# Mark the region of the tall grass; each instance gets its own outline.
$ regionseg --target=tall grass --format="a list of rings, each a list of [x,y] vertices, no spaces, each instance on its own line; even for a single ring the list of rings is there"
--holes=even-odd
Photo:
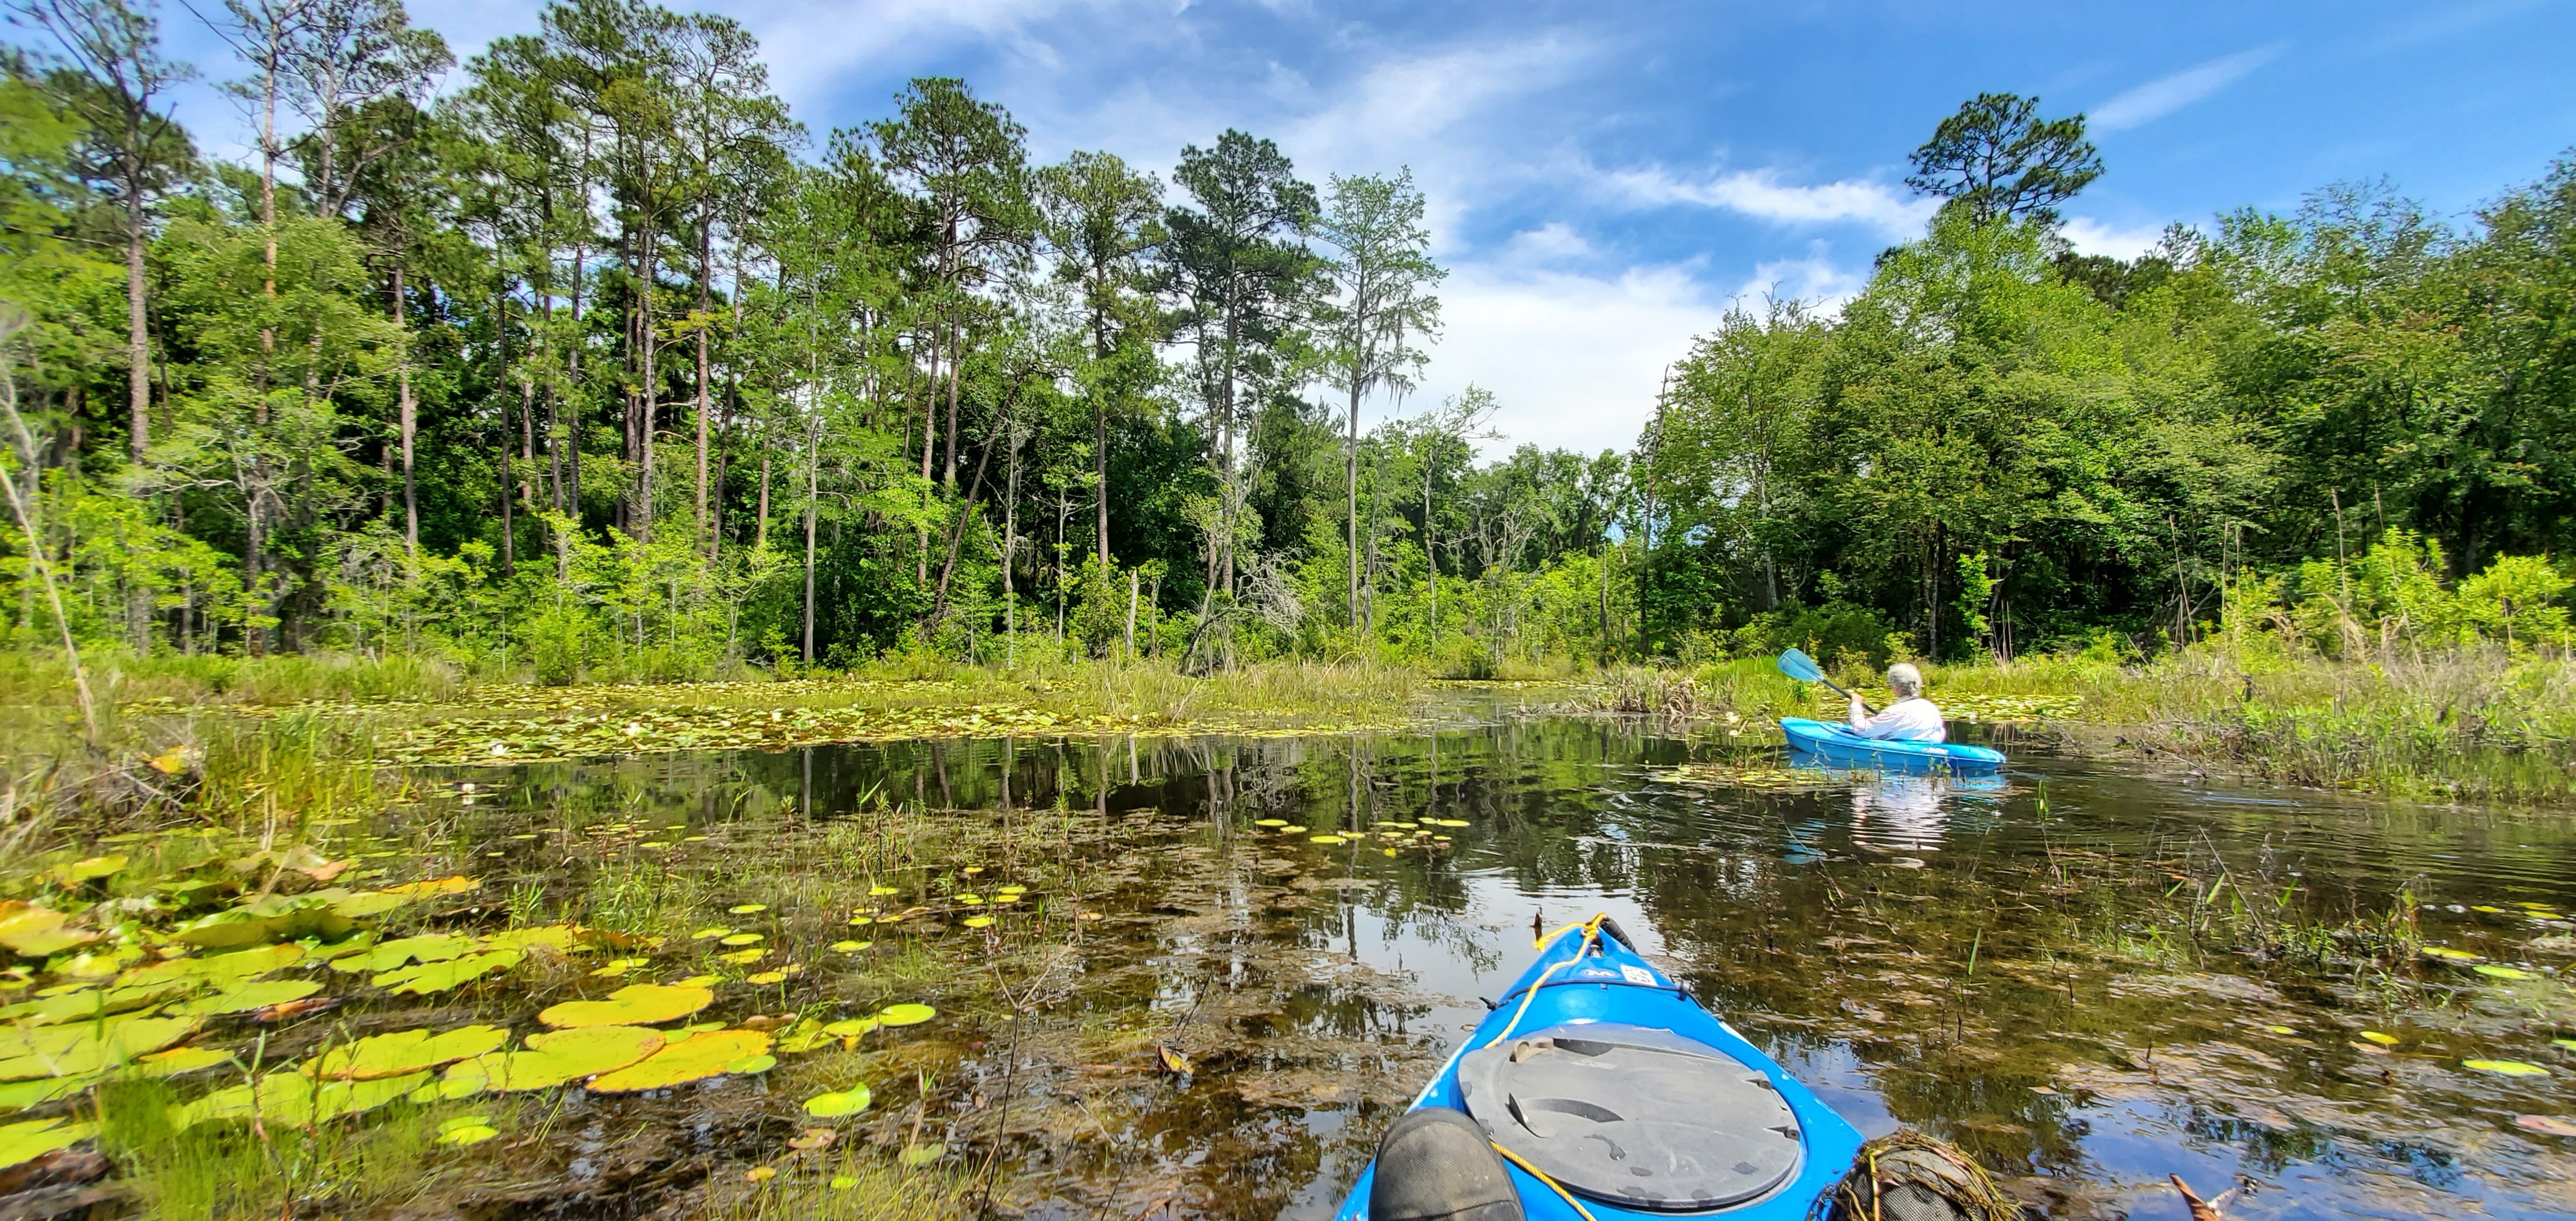
[[[2520,802],[2576,799],[2576,661],[2557,655],[2482,645],[2398,653],[2353,661],[2206,646],[2131,665],[2074,657],[2035,658],[2001,666],[1938,666],[1929,676],[1936,700],[1943,689],[1993,695],[2076,697],[2080,710],[2063,727],[2080,742],[2244,770],[2283,783],[2374,791],[2390,795]]]

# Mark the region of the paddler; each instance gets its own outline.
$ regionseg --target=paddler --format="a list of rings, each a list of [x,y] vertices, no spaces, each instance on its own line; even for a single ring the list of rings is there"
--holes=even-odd
[[[1922,696],[1922,677],[1915,665],[1900,662],[1888,668],[1886,679],[1895,703],[1872,716],[1857,692],[1851,695],[1848,713],[1849,730],[1865,738],[1939,743],[1946,740],[1946,722],[1938,707]]]

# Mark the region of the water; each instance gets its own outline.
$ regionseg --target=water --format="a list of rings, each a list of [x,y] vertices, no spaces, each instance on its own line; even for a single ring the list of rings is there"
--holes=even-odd
[[[2000,783],[1780,773],[1775,758],[1626,721],[1499,717],[1412,736],[907,743],[486,770],[471,803],[450,791],[414,809],[537,909],[551,903],[602,922],[678,928],[745,896],[770,903],[774,945],[814,967],[782,987],[727,986],[718,1016],[924,999],[944,1017],[866,1062],[880,1101],[861,1138],[893,1149],[938,1137],[970,1171],[993,1153],[996,1209],[1033,1217],[1326,1217],[1389,1122],[1532,954],[1532,933],[1603,912],[1868,1135],[1911,1124],[1972,1149],[2021,1198],[2061,1217],[2184,1218],[2169,1172],[2209,1195],[2242,1184],[2230,1218],[2576,1215],[2576,1142],[2516,1125],[2527,1114],[2576,1120],[2575,1000],[2557,972],[2575,956],[2576,826],[2560,815],[2407,806],[2136,773],[2022,749]],[[2431,960],[2263,954],[2248,909],[2291,931],[2412,916],[2426,939],[2529,971],[2519,983]],[[724,1182],[801,1124],[794,1062],[761,1083],[712,1089],[691,1114]],[[627,1215],[692,1182],[662,1163],[604,1176],[568,1147],[517,1170],[560,1215]],[[587,1099],[563,1128],[675,1113],[649,1101]],[[1017,907],[964,906],[954,896],[1016,882],[1031,888]],[[2463,1059],[2526,1060],[2554,1074],[2514,1078],[2463,1068]],[[848,910],[931,907],[897,924],[844,928]],[[868,950],[834,953],[824,943],[874,931]],[[1185,1077],[1158,1066],[1157,1043],[1188,1060]],[[1335,830],[1385,833],[1321,846],[1311,836]]]

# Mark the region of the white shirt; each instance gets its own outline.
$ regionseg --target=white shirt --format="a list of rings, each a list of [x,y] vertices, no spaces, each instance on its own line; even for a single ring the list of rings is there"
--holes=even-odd
[[[1865,738],[1931,742],[1946,742],[1946,725],[1940,710],[1926,698],[1917,697],[1904,700],[1868,718],[1856,711],[1850,715],[1849,728],[1856,734]]]

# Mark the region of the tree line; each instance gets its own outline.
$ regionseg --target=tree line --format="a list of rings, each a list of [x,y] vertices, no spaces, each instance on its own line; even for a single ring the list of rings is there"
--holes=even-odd
[[[560,0],[462,64],[394,0],[233,0],[206,16],[234,53],[222,66],[175,61],[145,0],[16,0],[0,95],[0,226],[12,641],[148,653],[428,652],[550,680],[852,664],[893,651],[982,658],[1155,655],[1195,670],[1279,655],[1408,657],[1467,674],[1521,662],[1712,655],[1799,640],[1954,657],[2117,635],[2133,645],[2190,639],[2240,573],[2283,572],[2396,529],[2465,567],[2559,541],[2570,172],[2508,195],[2456,232],[2389,194],[2331,191],[2293,218],[2242,212],[2128,262],[2072,254],[2054,209],[2102,171],[2081,125],[2006,94],[1971,101],[1917,153],[1916,187],[1950,200],[1922,239],[1886,251],[1866,292],[1831,316],[1787,301],[1735,314],[1676,364],[1651,427],[1629,448],[1479,456],[1497,398],[1480,387],[1362,430],[1363,407],[1406,401],[1442,328],[1423,194],[1403,170],[1305,178],[1273,142],[1233,129],[1180,150],[1168,182],[1101,151],[1039,165],[1010,114],[955,78],[914,79],[878,121],[814,134],[770,90],[756,41],[734,21],[624,0]],[[204,72],[241,104],[244,159],[208,158],[172,114],[173,91]]]

